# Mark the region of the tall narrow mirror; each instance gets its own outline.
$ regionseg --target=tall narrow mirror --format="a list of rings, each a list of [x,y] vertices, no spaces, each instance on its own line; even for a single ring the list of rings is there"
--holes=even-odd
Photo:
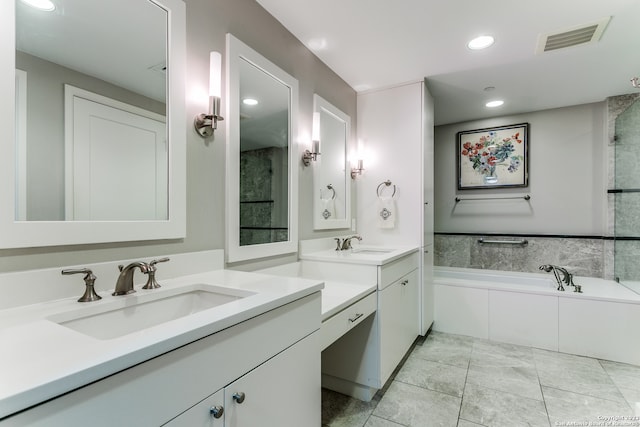
[[[314,112],[320,114],[320,154],[313,164],[314,200],[314,229],[337,229],[350,227],[351,187],[347,155],[349,148],[348,142],[350,137],[351,121],[349,116],[318,95],[314,93]]]
[[[0,33],[3,39],[0,49],[0,86],[5,96],[0,103],[0,125],[5,141],[15,141],[3,145],[0,154],[2,185],[0,189],[0,248],[8,248],[177,238],[185,235],[185,143],[184,106],[185,6],[181,0],[69,0],[54,2],[52,10],[39,10],[20,0],[8,0],[0,8]]]
[[[227,155],[227,256],[229,262],[258,258],[297,251],[297,208],[295,197],[297,193],[296,132],[297,104],[297,80],[229,33],[227,39],[227,133],[229,140]]]

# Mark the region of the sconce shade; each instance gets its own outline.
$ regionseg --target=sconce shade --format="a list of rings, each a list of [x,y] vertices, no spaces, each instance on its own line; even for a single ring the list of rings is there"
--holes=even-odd
[[[312,127],[312,141],[320,141],[320,113],[318,112],[314,112],[313,114]],[[315,152],[315,148],[314,146],[314,150]]]
[[[210,71],[209,92],[209,96],[221,97],[221,54],[214,51],[210,53]]]
[[[198,134],[204,138],[212,136],[217,128],[217,122],[225,119],[220,115],[221,93],[221,53],[213,51],[210,55],[209,98],[209,108],[208,113],[201,113],[195,116],[194,121],[194,127]]]

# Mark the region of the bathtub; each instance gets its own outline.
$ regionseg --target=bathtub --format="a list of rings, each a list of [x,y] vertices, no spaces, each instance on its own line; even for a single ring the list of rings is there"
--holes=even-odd
[[[554,276],[549,273],[527,273],[444,267],[434,267],[434,330],[503,342],[640,365],[640,342],[637,338],[640,321],[640,295],[613,281],[584,277],[575,277],[574,282],[582,286],[582,293],[574,293],[572,287],[566,287],[564,292],[558,291]]]

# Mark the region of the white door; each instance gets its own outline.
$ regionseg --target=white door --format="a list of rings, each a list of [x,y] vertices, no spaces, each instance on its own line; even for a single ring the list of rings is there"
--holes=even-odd
[[[67,165],[66,188],[66,220],[167,220],[168,182],[168,160],[164,117],[141,109],[80,90],[73,88],[66,92],[67,99],[66,156]]]

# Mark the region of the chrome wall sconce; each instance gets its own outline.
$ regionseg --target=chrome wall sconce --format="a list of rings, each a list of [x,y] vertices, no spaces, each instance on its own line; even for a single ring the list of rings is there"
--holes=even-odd
[[[302,159],[304,166],[310,166],[312,161],[317,161],[317,156],[321,155],[320,150],[320,112],[313,112],[312,131],[312,151],[306,150],[303,152]]]
[[[217,122],[225,119],[220,115],[221,93],[221,54],[214,51],[210,53],[210,70],[209,93],[209,112],[196,115],[194,119],[194,126],[199,135],[204,138],[212,136],[217,128]]]
[[[355,180],[358,175],[362,175],[363,171],[365,170],[363,166],[363,160],[361,159],[360,158],[357,162],[357,167],[351,169],[351,178]]]

